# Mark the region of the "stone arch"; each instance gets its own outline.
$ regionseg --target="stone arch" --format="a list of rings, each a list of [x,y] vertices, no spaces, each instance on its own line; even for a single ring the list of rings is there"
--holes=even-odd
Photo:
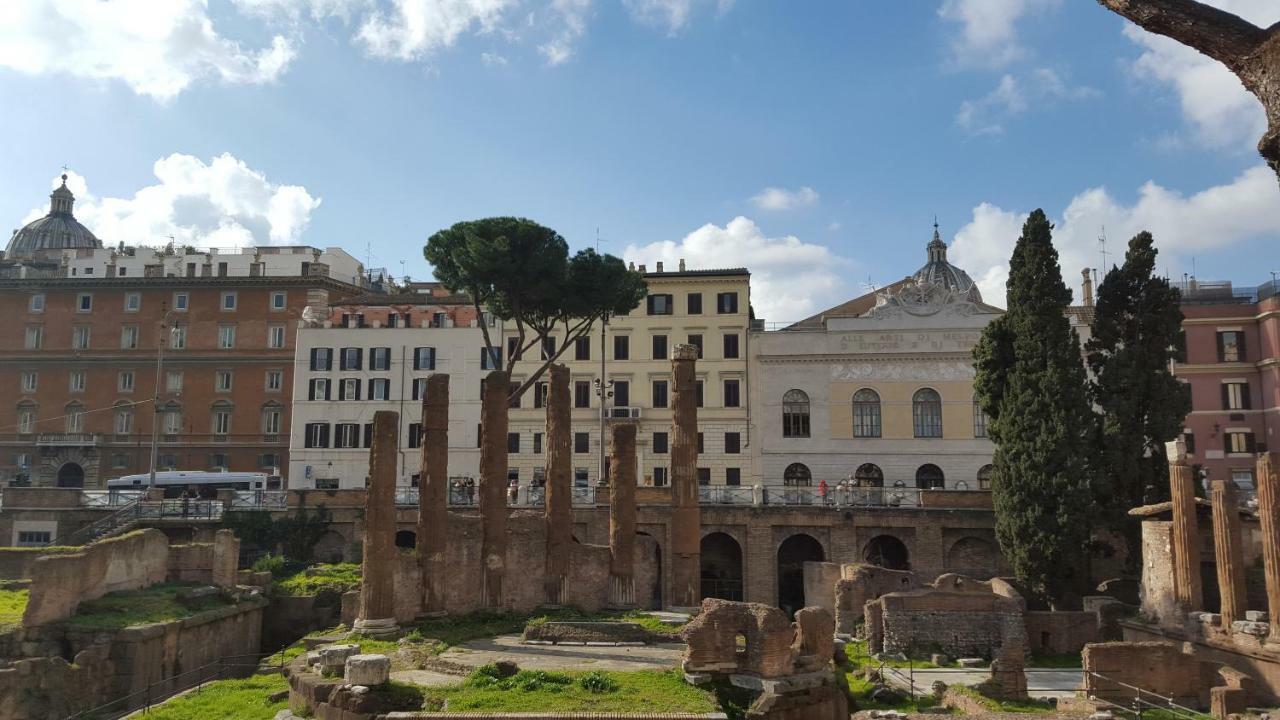
[[[85,483],[85,470],[79,463],[73,462],[66,462],[59,467],[56,478],[57,486],[61,488],[83,488]]]
[[[350,543],[347,537],[335,530],[328,530],[313,547],[313,556],[316,561],[334,563],[348,561],[349,557]]]
[[[997,563],[997,554],[991,540],[973,536],[965,536],[954,541],[947,550],[945,557],[945,567],[949,571],[977,578],[989,577],[995,572]]]
[[[737,540],[727,533],[717,531],[709,533],[702,538],[700,548],[700,579],[702,598],[717,598],[735,601],[743,601],[743,555],[741,546]]]
[[[930,463],[926,463],[917,468],[915,475],[915,484],[918,489],[943,489],[945,486],[945,476],[942,470],[937,465]]]
[[[416,532],[409,530],[398,530],[395,535],[394,543],[397,549],[404,549],[411,550],[416,549],[416,540],[417,542]]]
[[[797,533],[786,538],[778,547],[777,560],[778,606],[791,616],[805,605],[803,564],[807,561],[820,562],[826,560],[826,554],[821,543],[811,535],[804,533]]]
[[[869,564],[895,570],[910,570],[910,556],[906,544],[900,539],[892,535],[882,534],[874,537],[868,542],[862,553],[864,561]]]
[[[804,463],[790,463],[784,470],[784,486],[809,486],[812,482],[812,474],[809,468]]]

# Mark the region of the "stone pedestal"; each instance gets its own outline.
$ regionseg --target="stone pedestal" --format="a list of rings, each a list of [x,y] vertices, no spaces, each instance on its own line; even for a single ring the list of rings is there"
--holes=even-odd
[[[671,453],[672,513],[670,526],[672,567],[671,605],[678,607],[696,607],[700,605],[700,510],[698,494],[697,469],[698,461],[697,438],[698,434],[695,367],[699,349],[693,345],[681,344],[675,346],[672,353],[673,375]]]
[[[564,364],[554,364],[549,369],[549,382],[546,413],[546,449],[544,518],[546,525],[546,541],[547,545],[545,585],[547,604],[564,605],[567,601],[568,568],[572,542],[572,468],[570,382],[569,370]]]
[[[448,458],[449,374],[433,374],[427,379],[423,405],[421,428],[421,457],[419,492],[419,513],[417,525],[417,550],[423,588],[423,613],[428,616],[442,614],[445,610],[445,558],[448,536]]]
[[[508,422],[508,397],[510,390],[509,374],[502,371],[491,371],[482,382],[482,411],[479,508],[483,529],[481,558],[484,564],[482,577],[484,604],[486,608],[501,608],[504,603],[503,585],[507,538],[507,512],[506,497],[508,462],[507,448]]]
[[[1172,504],[1172,536],[1175,597],[1182,614],[1204,608],[1200,575],[1200,547],[1193,470],[1186,462],[1185,444],[1180,440],[1166,444],[1170,464],[1169,469]]]
[[[1268,603],[1269,638],[1272,643],[1280,642],[1280,453],[1273,452],[1260,455],[1258,460],[1256,477],[1261,536]]]
[[[1217,575],[1221,602],[1221,620],[1223,629],[1230,633],[1235,622],[1245,620],[1247,600],[1238,492],[1235,482],[1231,480],[1218,480],[1213,482],[1211,494]]]
[[[377,411],[374,416],[369,468],[369,480],[365,498],[362,569],[359,612],[355,624],[356,631],[374,634],[395,633],[394,608],[394,568],[397,560],[394,539],[396,530],[395,493],[398,448],[399,414],[391,411]]]
[[[634,607],[636,603],[634,579],[634,556],[636,513],[635,499],[636,479],[636,425],[629,421],[616,421],[611,430],[610,522],[609,533],[611,577],[609,603],[616,607]]]

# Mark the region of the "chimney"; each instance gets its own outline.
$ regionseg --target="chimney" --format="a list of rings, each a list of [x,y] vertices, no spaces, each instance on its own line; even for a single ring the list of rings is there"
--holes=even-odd
[[[1091,269],[1086,267],[1082,271],[1082,304],[1086,307],[1091,307],[1094,305],[1093,284],[1091,273]]]
[[[634,261],[630,261],[629,263],[628,261],[628,270],[633,271],[635,270],[635,266]]]
[[[663,271],[663,263],[662,261],[658,261],[657,263],[656,261],[656,272],[658,273],[662,273]]]
[[[643,275],[644,274],[646,273],[646,268],[645,264],[639,264],[638,269],[639,273]]]
[[[679,258],[678,268],[680,272],[686,272],[686,267],[685,261],[683,258]]]

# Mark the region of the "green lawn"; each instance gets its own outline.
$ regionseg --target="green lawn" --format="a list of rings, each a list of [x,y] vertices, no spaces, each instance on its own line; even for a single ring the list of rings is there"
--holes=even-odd
[[[855,640],[846,644],[846,654],[849,659],[850,664],[856,667],[878,667],[882,664],[889,667],[898,668],[913,667],[919,669],[937,668],[938,666],[927,660],[919,659],[902,660],[886,658],[882,661],[871,657],[867,650],[867,645],[865,640]]]
[[[848,694],[853,703],[849,710],[881,709],[879,710],[893,709],[908,713],[917,712],[923,708],[936,707],[938,701],[931,695],[921,695],[912,700],[909,696],[897,703],[885,703],[872,700],[871,695],[878,686],[861,677],[860,669],[847,673],[845,677],[848,689]]]
[[[220,595],[203,598],[187,606],[177,601],[178,594],[194,586],[189,583],[163,583],[144,589],[111,593],[96,599],[80,603],[75,615],[63,622],[72,628],[111,630],[152,623],[170,621],[193,616],[202,612],[227,605],[231,602]]]
[[[146,717],[150,720],[272,720],[276,714],[287,706],[287,701],[271,702],[267,699],[270,694],[289,688],[287,681],[282,675],[258,675],[243,679],[224,680],[207,684],[197,691],[193,691],[150,710]]]
[[[1079,653],[1066,653],[1062,654],[1033,654],[1026,667],[1041,668],[1055,668],[1070,669],[1082,667],[1082,655]]]
[[[361,567],[359,563],[316,564],[299,572],[277,580],[273,583],[273,588],[276,593],[284,595],[314,595],[324,591],[331,591],[340,594],[359,588],[361,580]]]
[[[952,690],[972,698],[993,712],[1033,714],[1045,714],[1055,712],[1055,707],[1045,702],[1029,699],[1023,700],[1003,700],[989,697],[981,693],[975,688],[964,686],[952,686]]]
[[[683,712],[704,713],[717,711],[717,704],[711,693],[686,683],[679,671],[599,672],[569,672],[521,671],[511,678],[497,679],[490,665],[479,669],[459,685],[441,688],[424,688],[427,708],[440,711],[446,702],[448,711],[527,712]]]
[[[28,592],[25,588],[21,590],[0,590],[0,632],[6,632],[20,625],[28,600]]]

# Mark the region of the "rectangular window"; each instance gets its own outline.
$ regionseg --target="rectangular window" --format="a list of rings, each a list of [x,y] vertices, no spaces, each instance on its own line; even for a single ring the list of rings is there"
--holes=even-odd
[[[408,427],[407,446],[412,449],[420,448],[421,446],[422,437],[421,424],[419,423],[411,423]]]
[[[1248,383],[1236,382],[1229,382],[1222,385],[1223,401],[1223,407],[1227,410],[1237,410],[1250,409],[1251,404]]]
[[[224,453],[213,453],[209,455],[209,466],[215,470],[225,470],[228,466],[228,456]]]
[[[1220,362],[1243,362],[1246,358],[1244,333],[1240,331],[1222,331],[1217,333],[1218,356]]]
[[[139,340],[139,326],[135,325],[124,325],[121,329],[121,349],[137,349]]]
[[[340,356],[340,370],[362,370],[362,357],[363,353],[361,348],[342,348]]]
[[[687,296],[687,315],[698,315],[702,314],[702,297],[701,293],[689,293]]]
[[[723,341],[723,357],[726,359],[735,359],[739,358],[739,336],[735,333],[724,334]]]
[[[590,381],[580,380],[574,382],[574,408],[590,408],[591,386]]]
[[[673,311],[672,306],[672,295],[668,294],[652,294],[647,297],[647,310],[649,315],[671,315]]]
[[[717,310],[718,314],[734,314],[738,312],[738,293],[734,292],[717,293]]]
[[[695,401],[696,407],[700,408],[704,407],[704,380],[698,379],[695,383]]]
[[[361,431],[361,426],[357,423],[338,423],[335,428],[334,447],[342,449],[352,449],[360,447]]]
[[[725,454],[739,454],[741,451],[741,435],[737,432],[726,432],[724,436]]]
[[[555,336],[548,336],[543,338],[541,345],[541,351],[540,358],[544,361],[551,359],[556,355],[557,347]]]
[[[270,309],[273,311],[281,311],[287,308],[287,293],[283,291],[272,291],[270,295]]]
[[[656,454],[665,454],[669,452],[669,436],[667,432],[653,432],[653,452]]]
[[[70,392],[84,392],[86,384],[86,377],[84,372],[79,370],[74,370],[69,373],[69,388]]]
[[[370,348],[369,363],[369,371],[386,371],[390,370],[390,348],[384,347],[376,347]]]
[[[23,393],[31,393],[36,392],[38,384],[38,373],[35,371],[23,371],[21,374],[21,388]]]
[[[129,455],[125,453],[114,453],[112,456],[112,467],[118,469],[129,467]]]
[[[487,349],[481,349],[481,370],[495,370],[500,368],[502,363],[501,358],[501,348],[494,347]]]
[[[418,401],[424,399],[426,394],[427,380],[426,378],[415,378],[412,380],[411,395],[411,400]]]
[[[373,378],[369,380],[369,393],[368,400],[374,400],[385,401],[389,400],[389,394],[390,381],[386,378]]]
[[[268,347],[272,349],[281,349],[285,347],[286,339],[286,328],[282,325],[272,325],[268,327]]]
[[[51,531],[18,531],[17,547],[39,547],[49,545],[52,541],[52,535]]]
[[[124,303],[123,310],[127,313],[135,313],[139,311],[141,306],[141,297],[140,293],[134,292],[129,292],[124,294]]]
[[[93,303],[92,304],[93,297],[91,293],[82,293],[77,296],[77,311],[83,313],[91,312]]]
[[[705,453],[705,444],[704,442],[705,436],[703,432],[697,432],[697,452],[701,454]]]
[[[67,433],[78,433],[83,432],[83,423],[84,411],[82,407],[78,405],[67,409],[65,428]]]
[[[29,312],[36,313],[40,313],[44,311],[45,307],[45,296],[42,292],[36,294],[32,294],[29,298],[28,306]]]
[[[314,378],[309,381],[309,386],[308,399],[313,401],[318,400],[324,400],[326,401],[331,399],[330,382],[328,378]]]
[[[414,349],[414,370],[436,370],[435,348],[431,347],[418,347]]]
[[[507,440],[507,452],[513,454],[518,454],[520,451],[520,434],[517,432],[509,432]]]
[[[283,370],[267,370],[265,374],[265,388],[267,392],[278,392],[282,390],[283,384]]]
[[[741,468],[732,467],[730,468],[726,468],[726,485],[733,486],[737,486],[741,485]]]
[[[235,345],[236,326],[232,325],[223,325],[219,327],[219,349],[233,349]]]
[[[630,406],[629,389],[629,381],[619,381],[614,382],[613,390],[614,394],[614,407],[625,407]]]
[[[517,395],[516,392],[520,386],[520,382],[510,382],[508,388],[508,408],[521,408],[521,395]],[[483,397],[483,380],[482,382],[482,399]]]
[[[973,403],[973,412],[974,438],[987,438],[987,423],[988,419],[979,402],[975,400]]]
[[[507,356],[517,361],[519,361],[522,357],[521,349],[519,345],[520,339],[519,337],[509,337],[507,340]]]
[[[186,312],[189,308],[189,294],[185,292],[178,292],[173,294],[173,308],[175,311]]]
[[[535,454],[541,454],[543,451],[543,433],[535,432],[533,435],[533,448],[532,452]]]
[[[575,359],[580,361],[589,360],[591,356],[590,349],[590,337],[576,337],[574,347]]]
[[[653,467],[653,482],[655,487],[663,487],[667,485],[667,467]]]
[[[310,352],[310,371],[330,371],[332,368],[332,349],[328,348],[313,348]]]
[[[307,448],[325,448],[329,447],[329,425],[326,423],[310,423],[306,425],[304,436],[304,446]]]
[[[31,407],[20,407],[18,414],[18,432],[21,434],[33,434],[36,423],[36,410]],[[16,463],[22,465],[26,463]]]
[[[187,343],[187,327],[184,325],[176,325],[171,329],[170,336],[170,348],[175,350],[184,349]]]
[[[1250,432],[1232,432],[1226,434],[1225,443],[1224,443],[1226,452],[1231,453],[1251,453],[1255,452],[1254,434]]]
[[[281,429],[282,419],[282,412],[277,408],[271,407],[263,410],[262,423],[262,431],[265,437],[272,438],[279,435]]]
[[[133,415],[132,408],[121,408],[116,411],[114,421],[114,430],[116,435],[128,435],[132,432],[133,424]]]
[[[180,392],[183,388],[184,380],[184,376],[182,371],[175,371],[171,370],[166,373],[166,391],[172,393]]]
[[[652,382],[652,407],[657,408],[666,408],[668,405],[668,383],[664,380],[658,380]]]
[[[26,328],[25,339],[25,349],[40,349],[42,346],[43,330],[43,326],[30,326]]]
[[[224,277],[228,275],[229,266],[227,262],[219,262],[217,266],[217,275],[220,277]]]
[[[657,360],[661,360],[668,359],[667,339],[667,335],[652,335],[652,359]]]
[[[711,473],[710,468],[697,468],[697,478],[699,486],[706,486],[710,485],[711,477]]]
[[[124,393],[133,392],[135,388],[135,375],[133,371],[122,371],[118,373],[118,390]]]
[[[1186,453],[1189,455],[1195,455],[1195,435],[1191,432],[1184,432],[1182,435],[1186,448]]]
[[[703,359],[703,336],[700,334],[690,334],[688,337],[688,344],[693,345],[697,348],[697,359]]]
[[[629,336],[625,335],[615,335],[613,339],[614,355],[614,360],[625,360],[629,359]]]
[[[72,344],[73,349],[88,349],[90,344],[90,338],[91,330],[90,326],[75,326],[73,329]]]
[[[590,448],[589,433],[582,432],[574,433],[574,452],[580,454],[590,453]]]
[[[175,436],[182,432],[183,428],[183,417],[181,411],[175,408],[169,408],[164,411],[163,433],[170,436]],[[164,465],[171,468],[175,463],[168,463]]]
[[[432,312],[432,317],[430,323],[430,327],[442,328],[447,326],[447,313],[440,311]]]
[[[230,434],[231,422],[231,412],[227,410],[216,410],[213,416],[213,434],[221,436],[225,436]]]
[[[534,404],[534,408],[543,408],[547,406],[549,391],[549,383],[545,382],[538,382],[533,386]]]
[[[739,380],[733,379],[723,381],[724,402],[723,405],[727,408],[733,408],[740,407]]]
[[[229,392],[232,390],[233,378],[233,373],[229,370],[218,370],[215,374],[215,390],[219,392]]]
[[[237,307],[237,293],[233,291],[221,293],[220,304],[220,309],[223,311],[234,311]]]
[[[345,378],[341,380],[339,388],[339,401],[358,401],[360,398],[360,392],[361,380],[357,378]]]

